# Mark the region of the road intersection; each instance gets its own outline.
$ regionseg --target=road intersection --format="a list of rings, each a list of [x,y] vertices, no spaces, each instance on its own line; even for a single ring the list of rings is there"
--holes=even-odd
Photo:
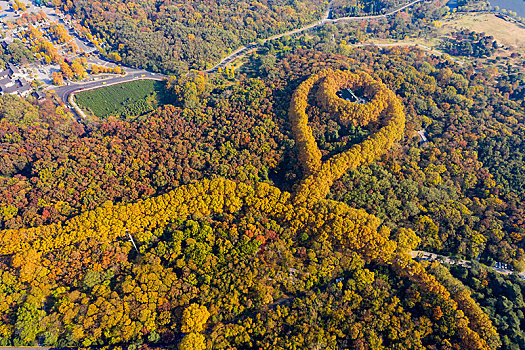
[[[331,1],[322,19],[316,22],[303,27],[269,37],[261,40],[257,43],[253,42],[237,49],[222,59],[218,64],[203,72],[208,73],[216,72],[221,67],[223,67],[244,56],[262,46],[266,42],[288,36],[292,36],[316,28],[323,26],[328,23],[338,23],[348,21],[357,21],[386,18],[414,5],[422,0],[414,0],[395,10],[384,14],[358,17],[343,17],[335,19],[330,19],[331,5]],[[69,101],[71,105],[76,111],[79,116],[86,116],[75,103],[71,97],[78,91],[94,89],[106,86],[123,83],[131,81],[145,79],[162,80],[169,77],[163,74],[155,73],[140,69],[126,68],[127,74],[125,75],[112,78],[86,82],[70,83],[67,85],[56,87],[52,87],[60,99],[66,103]],[[416,46],[415,44],[409,43],[398,43],[394,44],[377,44],[374,46]],[[352,46],[366,46],[375,44],[358,44]],[[111,63],[103,60],[99,59],[101,64],[106,64]],[[431,51],[435,51],[430,48],[422,47]]]

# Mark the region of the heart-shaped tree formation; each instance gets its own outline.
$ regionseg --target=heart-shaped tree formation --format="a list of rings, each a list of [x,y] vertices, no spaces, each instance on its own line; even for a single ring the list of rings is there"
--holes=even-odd
[[[336,71],[327,71],[326,76],[321,79],[316,96],[319,104],[333,116],[339,119],[342,124],[347,125],[351,123],[355,126],[365,126],[377,122],[380,118],[385,116],[383,113],[387,107],[389,101],[394,97],[391,91],[383,84],[375,80],[369,75],[363,72],[355,73],[340,70]],[[337,92],[343,89],[350,89],[354,91],[361,90],[368,101],[358,102],[354,102],[343,99],[337,95]]]
[[[313,204],[326,197],[333,182],[349,170],[371,162],[388,151],[396,141],[400,140],[404,131],[405,117],[401,103],[394,93],[382,83],[375,80],[363,72],[352,73],[348,71],[334,70],[324,70],[312,76],[301,84],[293,94],[289,112],[290,119],[298,150],[298,158],[304,172],[307,176],[299,185],[294,198],[296,203]],[[306,112],[308,96],[312,88],[319,81],[317,100],[323,108],[333,114],[341,123],[365,126],[374,123],[378,123],[378,130],[360,144],[354,145],[344,152],[334,156],[323,163],[321,159],[321,154],[308,122],[308,116]],[[366,103],[360,103],[347,101],[337,96],[337,91],[345,88],[362,89],[370,101]]]
[[[19,286],[18,290],[37,290],[38,301],[49,299],[53,289],[64,288],[62,280],[55,282],[49,276],[63,276],[72,268],[65,259],[56,258],[61,250],[84,246],[90,241],[112,246],[132,235],[142,255],[148,246],[161,240],[166,227],[175,222],[183,222],[189,219],[213,218],[230,222],[235,218],[247,222],[259,216],[281,230],[295,249],[312,248],[316,245],[326,245],[342,256],[356,254],[365,262],[392,266],[393,270],[416,285],[418,292],[431,296],[439,308],[435,313],[439,319],[442,313],[454,320],[459,338],[457,346],[463,349],[488,349],[487,340],[492,344],[497,343],[497,334],[489,319],[467,293],[456,293],[452,296],[436,279],[406,253],[418,244],[413,231],[400,229],[395,241],[390,238],[390,229],[381,226],[378,218],[360,209],[352,208],[343,203],[324,199],[334,181],[350,168],[369,163],[385,152],[403,135],[404,119],[401,103],[389,89],[366,74],[326,70],[307,79],[294,93],[290,110],[293,131],[298,144],[301,164],[308,175],[293,196],[265,183],[246,184],[223,179],[203,180],[181,187],[162,195],[127,204],[107,203],[95,210],[83,213],[62,223],[25,229],[0,231],[0,255],[10,261],[7,270]],[[343,122],[359,125],[378,124],[377,132],[364,141],[322,163],[321,155],[309,126],[306,111],[308,95],[314,84],[320,81],[317,97],[321,104]],[[133,333],[129,327],[130,323],[142,330],[141,322],[150,322],[152,327],[156,326],[151,318],[142,319],[130,312],[113,325],[122,341],[131,341]],[[25,299],[11,291],[0,288],[0,314],[13,314]],[[337,97],[336,92],[342,87],[361,88],[371,101],[365,104],[353,104]],[[68,316],[59,310],[49,317],[62,324],[67,324]],[[202,342],[200,330],[184,327],[183,332],[188,331]],[[158,292],[158,296],[169,300],[168,288]],[[88,319],[91,315],[88,307],[80,317]],[[125,297],[117,293],[118,288],[111,294],[118,300]],[[173,266],[166,266],[162,273],[169,274]],[[261,259],[253,259],[253,264],[265,264]],[[177,299],[185,294],[177,290]],[[72,293],[79,293],[73,284]]]

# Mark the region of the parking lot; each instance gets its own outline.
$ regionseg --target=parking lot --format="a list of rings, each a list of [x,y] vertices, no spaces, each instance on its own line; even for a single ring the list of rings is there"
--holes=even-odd
[[[1,18],[0,17],[0,21],[4,22],[9,21],[14,21],[22,16],[22,11],[12,11],[11,1],[0,0],[0,16],[5,16]],[[21,3],[25,4],[27,8],[27,12],[38,12],[44,9],[46,7],[39,7],[34,5],[31,1],[25,0],[20,0]]]

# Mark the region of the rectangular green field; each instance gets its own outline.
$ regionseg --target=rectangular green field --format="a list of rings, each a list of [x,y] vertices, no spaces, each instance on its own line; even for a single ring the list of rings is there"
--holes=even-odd
[[[76,94],[76,103],[83,109],[91,112],[98,117],[104,118],[111,116],[116,116],[124,118],[133,118],[152,111],[164,103],[165,89],[165,83],[160,81],[150,80],[138,80],[130,82],[99,88],[82,92]]]

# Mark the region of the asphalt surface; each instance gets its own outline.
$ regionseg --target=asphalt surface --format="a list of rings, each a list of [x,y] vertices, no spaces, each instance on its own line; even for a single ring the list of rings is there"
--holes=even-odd
[[[161,80],[165,79],[167,76],[161,74],[148,72],[143,70],[137,70],[129,71],[124,77],[120,75],[113,78],[106,79],[89,82],[82,83],[82,82],[77,83],[73,83],[53,88],[59,98],[65,103],[68,103],[68,98],[72,93],[88,89],[93,89],[101,87],[106,86],[144,79]]]
[[[466,268],[472,268],[472,261],[466,260],[461,260],[446,256],[439,255],[437,254],[424,251],[411,251],[410,254],[413,259],[419,258],[426,261],[438,261],[446,264],[455,265],[460,265]],[[507,275],[514,273],[514,271],[508,269],[492,267],[493,270],[499,273]],[[525,279],[525,271],[518,274],[520,278]]]

